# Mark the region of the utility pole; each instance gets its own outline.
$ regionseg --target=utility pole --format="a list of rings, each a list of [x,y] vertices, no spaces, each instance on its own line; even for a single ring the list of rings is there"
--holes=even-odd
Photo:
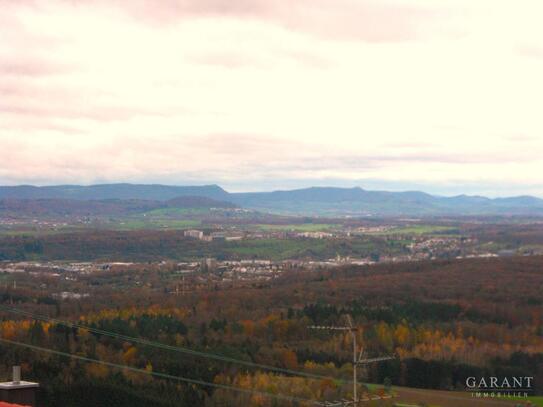
[[[363,349],[361,348],[359,353],[357,345],[356,335],[358,328],[353,325],[351,316],[346,314],[347,325],[343,326],[308,326],[312,329],[346,331],[350,332],[353,344],[353,357],[352,361],[353,369],[353,400],[343,400],[331,402],[318,403],[324,406],[351,406],[358,407],[360,400],[358,396],[358,388],[357,367],[360,365],[394,359],[394,356],[384,356],[366,359],[363,359]],[[366,402],[370,400],[362,400]]]
[[[350,329],[349,330],[351,334],[353,343],[353,405],[356,407],[358,406],[357,386],[358,385],[357,378],[357,368],[358,364],[357,351],[356,332],[357,334],[358,329],[354,327],[352,323],[351,316],[347,314],[346,318]]]

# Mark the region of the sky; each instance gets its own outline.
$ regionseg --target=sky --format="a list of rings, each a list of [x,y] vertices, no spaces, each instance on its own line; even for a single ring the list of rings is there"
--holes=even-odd
[[[129,182],[184,185],[216,183],[231,191],[253,191],[324,185],[396,190],[417,189],[448,196],[463,193],[497,196],[529,194],[543,197],[543,2],[539,0],[226,0],[0,0],[0,185]]]

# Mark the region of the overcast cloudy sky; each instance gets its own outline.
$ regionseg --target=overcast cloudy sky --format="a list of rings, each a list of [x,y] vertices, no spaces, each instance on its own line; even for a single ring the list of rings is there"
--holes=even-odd
[[[543,1],[499,0],[111,0],[0,0],[0,185],[116,182],[121,181],[178,184],[218,183],[230,190],[262,190],[314,185],[337,185],[387,189],[420,189],[441,194],[478,193],[495,196],[526,193],[543,196]]]

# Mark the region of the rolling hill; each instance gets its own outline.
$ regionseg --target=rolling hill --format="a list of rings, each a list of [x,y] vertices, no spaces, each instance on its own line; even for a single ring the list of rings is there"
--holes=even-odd
[[[135,199],[99,199],[91,200],[52,198],[40,199],[24,199],[16,198],[0,199],[0,217],[18,217],[22,216],[31,217],[97,216],[122,216],[143,214],[153,210],[174,208],[183,209],[205,209],[218,208],[225,209],[238,207],[235,204],[206,197],[194,196],[181,196],[166,201]]]
[[[102,184],[86,186],[75,185],[37,186],[26,185],[14,186],[0,186],[0,199],[12,198],[15,199],[62,199],[85,200],[107,200],[111,199],[130,200],[151,200],[164,201],[183,196],[197,196],[211,198],[217,200],[226,200],[229,194],[217,185],[193,186],[170,186],[154,184],[134,184],[120,183],[118,184]]]
[[[490,199],[486,197],[462,195],[450,197],[437,196],[418,191],[396,192],[366,190],[359,187],[349,188],[315,187],[301,189],[269,192],[229,193],[217,185],[191,186],[179,186],[128,184],[104,184],[87,186],[65,185],[40,187],[32,186],[8,186],[0,187],[0,200],[41,200],[39,205],[51,207],[57,204],[77,208],[75,201],[82,201],[98,210],[100,206],[112,210],[111,206],[120,205],[128,211],[139,207],[174,205],[186,208],[188,198],[194,207],[220,207],[237,206],[275,213],[303,215],[350,216],[522,216],[543,216],[543,200],[535,197],[523,196]],[[31,205],[20,202],[21,207]],[[56,203],[48,200],[64,200]],[[178,201],[184,197],[185,202]],[[110,202],[116,200],[122,202]]]
[[[543,200],[534,197],[524,196],[492,199],[487,197],[462,195],[450,197],[437,196],[418,191],[396,192],[365,190],[359,187],[350,188],[312,187],[310,188],[287,191],[231,194],[230,200],[242,206],[264,210],[303,214],[350,215],[397,216],[437,216],[450,215],[459,216],[466,215],[470,216],[497,215],[517,215],[534,216],[543,215]]]

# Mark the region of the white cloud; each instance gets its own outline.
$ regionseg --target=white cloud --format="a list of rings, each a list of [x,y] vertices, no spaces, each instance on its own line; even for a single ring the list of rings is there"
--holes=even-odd
[[[538,1],[526,1],[522,7],[508,2],[432,1],[421,0],[376,2],[347,0],[291,3],[278,1],[224,2],[219,0],[166,2],[133,1],[101,2],[36,1],[20,2],[0,0],[0,150],[0,183],[171,180],[202,180],[255,186],[269,184],[269,178],[305,180],[309,183],[342,180],[355,183],[379,179],[389,183],[462,186],[497,185],[495,191],[526,191],[543,194],[539,173],[543,173],[543,122],[539,119],[543,98],[542,67],[543,29],[538,19],[543,8]]]

